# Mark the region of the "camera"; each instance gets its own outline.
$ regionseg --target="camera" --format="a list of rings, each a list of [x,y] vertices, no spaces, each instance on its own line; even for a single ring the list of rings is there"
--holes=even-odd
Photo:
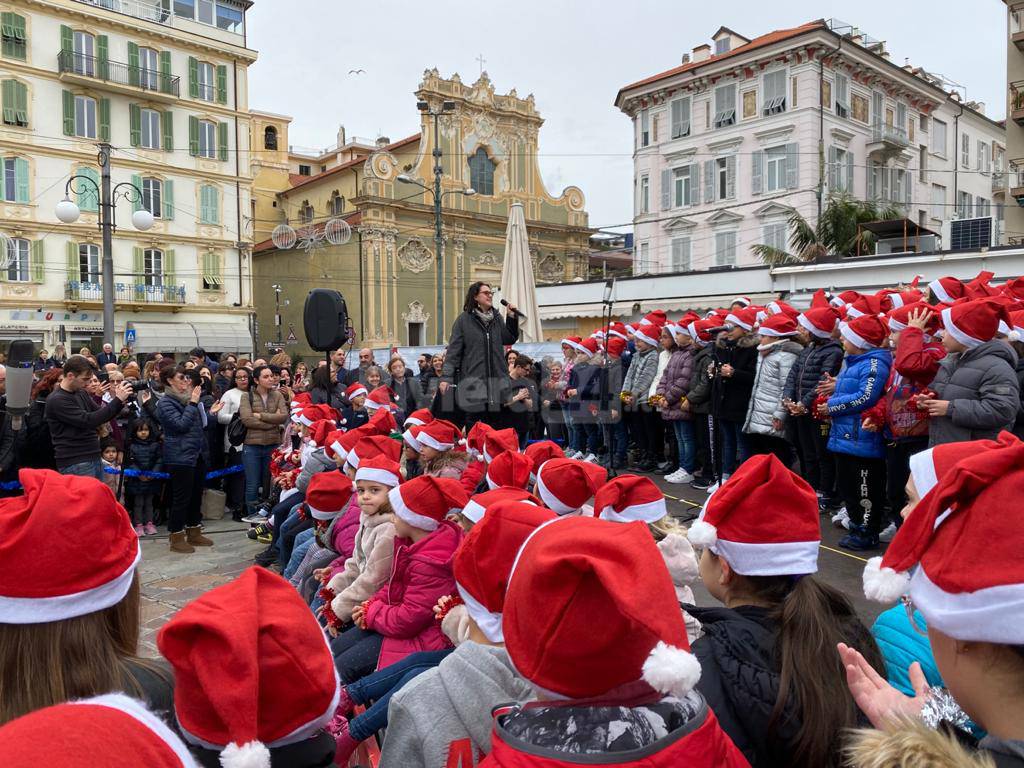
[[[149,381],[137,380],[127,382],[133,393],[133,394],[137,394],[142,391],[148,391],[151,389],[151,385]]]

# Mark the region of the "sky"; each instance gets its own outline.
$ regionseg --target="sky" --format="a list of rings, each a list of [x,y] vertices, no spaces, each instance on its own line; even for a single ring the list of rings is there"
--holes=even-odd
[[[711,3],[686,1],[620,0],[475,0],[419,2],[388,0],[357,3],[346,0],[257,0],[248,13],[248,39],[260,58],[250,70],[250,108],[291,116],[290,141],[293,146],[325,148],[335,143],[339,125],[344,125],[349,136],[403,138],[419,131],[414,92],[425,69],[436,67],[444,78],[458,72],[465,83],[477,80],[482,64],[499,94],[516,88],[521,98],[532,92],[544,123],[539,136],[539,164],[547,189],[557,197],[570,184],[583,189],[591,227],[628,230],[632,216],[632,135],[630,119],[612,105],[619,87],[678,65],[682,54],[703,43],[723,24],[748,38],[820,18],[836,17],[885,42],[895,64],[908,60],[966,87],[966,99],[986,102],[988,116],[1001,120],[1005,114],[1006,50],[1005,4],[999,0],[863,0],[857,3],[828,0],[789,0],[778,4],[740,0]]]

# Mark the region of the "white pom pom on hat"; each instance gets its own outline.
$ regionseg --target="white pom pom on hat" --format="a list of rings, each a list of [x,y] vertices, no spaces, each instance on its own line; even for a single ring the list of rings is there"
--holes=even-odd
[[[684,696],[695,687],[701,676],[701,666],[693,654],[681,648],[659,641],[651,651],[642,667],[642,679],[659,692],[678,697]]]
[[[249,742],[240,746],[234,743],[228,744],[220,754],[220,762],[223,768],[271,768],[271,754],[265,745],[259,742]]]
[[[869,559],[863,573],[863,584],[865,596],[874,601],[884,603],[891,603],[897,600],[908,590],[910,583],[910,575],[905,572],[898,572],[892,568],[882,566],[882,556],[877,556]]]
[[[714,526],[702,520],[697,520],[691,526],[686,536],[693,545],[705,548],[709,548],[713,546],[717,543],[717,528]]]

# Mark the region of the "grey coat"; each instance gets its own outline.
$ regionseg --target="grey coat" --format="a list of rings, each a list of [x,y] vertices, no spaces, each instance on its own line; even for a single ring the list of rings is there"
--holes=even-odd
[[[995,439],[1001,431],[1012,429],[1020,406],[1020,389],[1015,369],[1018,361],[1016,353],[1003,341],[993,340],[962,353],[947,356],[942,362],[931,386],[937,395],[937,399],[950,401],[947,416],[930,418],[929,445],[985,439]]]
[[[753,389],[743,429],[746,433],[784,438],[784,430],[774,430],[773,419],[785,420],[787,411],[782,404],[787,378],[803,347],[794,341],[783,340],[760,354],[757,361]]]
[[[327,457],[324,448],[320,447],[310,453],[301,471],[296,480],[295,487],[304,494],[307,489],[309,483],[313,475],[322,472],[334,470],[338,469],[337,464],[331,459]]]
[[[647,404],[650,389],[657,372],[659,361],[659,351],[654,347],[645,352],[638,352],[634,355],[623,382],[622,391],[632,393],[635,399],[635,405]]]

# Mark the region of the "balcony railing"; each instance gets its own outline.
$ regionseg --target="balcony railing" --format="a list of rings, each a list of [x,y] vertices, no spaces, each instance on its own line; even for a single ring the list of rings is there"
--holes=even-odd
[[[993,170],[991,177],[991,189],[993,193],[998,193],[1006,191],[1007,187],[1007,174],[1003,171],[999,171]]]
[[[71,51],[63,50],[58,55],[58,71],[111,83],[116,85],[132,87],[178,97],[180,93],[180,78],[149,69],[133,66],[119,62],[100,59]]]
[[[184,305],[186,296],[185,286],[174,284],[155,285],[133,284],[117,282],[115,286],[115,303],[174,305]],[[103,302],[102,285],[98,281],[67,281],[65,285],[65,298],[69,301],[92,302]]]
[[[148,0],[77,0],[80,2],[131,16],[137,18],[158,23],[169,24],[171,20],[171,13],[168,8],[164,8],[162,2],[152,2]]]
[[[873,125],[872,137],[872,141],[889,143],[898,145],[902,147],[906,147],[910,145],[909,138],[906,129],[898,126],[877,122]]]

